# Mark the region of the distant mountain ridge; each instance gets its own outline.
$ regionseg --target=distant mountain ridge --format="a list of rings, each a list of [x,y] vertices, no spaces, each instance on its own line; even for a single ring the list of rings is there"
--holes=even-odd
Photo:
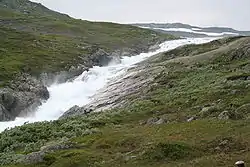
[[[232,28],[226,27],[203,27],[193,26],[188,24],[178,23],[139,23],[135,24],[132,24],[132,25],[140,27],[152,29],[159,32],[166,32],[171,34],[174,35],[189,37],[196,37],[215,36],[233,36],[237,35],[248,36],[250,35],[250,31],[239,31]]]

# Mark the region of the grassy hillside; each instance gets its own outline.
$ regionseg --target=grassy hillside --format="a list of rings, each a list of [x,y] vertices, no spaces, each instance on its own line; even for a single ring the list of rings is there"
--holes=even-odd
[[[250,106],[249,102],[250,92],[250,63],[249,59],[250,43],[250,38],[240,37],[220,40],[206,44],[185,46],[159,55],[147,61],[147,72],[153,72],[155,68],[161,68],[162,72],[152,73],[156,77],[148,89],[142,91],[137,95],[130,97],[130,105],[118,110],[114,110],[101,113],[95,113],[75,118],[69,118],[52,122],[29,124],[0,133],[0,152],[0,164],[12,162],[12,165],[6,167],[30,167],[34,165],[23,165],[27,160],[23,160],[23,156],[35,151],[41,150],[43,161],[35,166],[41,167],[73,167],[90,166],[97,167],[120,166],[124,167],[147,166],[156,167],[185,166],[185,167],[198,166],[202,167],[233,166],[234,162],[238,160],[250,161],[250,134],[249,130]],[[15,162],[21,162],[21,164],[14,165]]]
[[[159,34],[149,30],[145,30],[130,26],[110,23],[91,22],[74,19],[66,15],[52,11],[39,4],[31,2],[27,0],[0,0],[0,66],[1,70],[0,75],[0,81],[2,84],[11,79],[19,72],[26,72],[35,75],[39,74],[42,72],[53,72],[63,70],[68,70],[72,65],[76,66],[79,64],[86,65],[93,60],[91,56],[99,49],[102,49],[109,53],[110,53],[116,50],[130,50],[134,54],[147,50],[149,46],[161,41],[175,38],[172,36]]]

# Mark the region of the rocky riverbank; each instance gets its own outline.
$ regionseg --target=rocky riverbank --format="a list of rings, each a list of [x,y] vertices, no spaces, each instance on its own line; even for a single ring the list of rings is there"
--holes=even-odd
[[[14,120],[18,116],[26,116],[31,114],[35,111],[38,106],[40,106],[43,100],[47,100],[49,97],[49,93],[46,87],[51,85],[55,83],[60,84],[71,80],[83,73],[83,71],[86,71],[94,66],[104,66],[108,65],[112,61],[120,61],[121,57],[126,56],[132,56],[140,52],[147,51],[154,49],[158,46],[159,41],[154,45],[150,46],[149,44],[140,49],[126,49],[126,51],[119,51],[117,50],[111,53],[106,52],[101,49],[97,49],[93,54],[89,55],[89,60],[87,60],[85,64],[80,63],[75,66],[72,65],[68,71],[63,71],[51,73],[41,73],[38,77],[32,76],[27,73],[21,73],[16,76],[6,87],[0,89],[0,98],[1,96],[0,105],[0,121],[7,121]]]
[[[42,100],[47,100],[49,97],[49,93],[47,89],[42,82],[35,78],[27,74],[20,74],[20,75],[16,77],[16,79],[11,82],[9,86],[4,88],[0,89],[0,121],[8,121],[13,120],[18,116],[25,116],[29,114],[33,111],[40,105],[41,105]]]
[[[129,108],[129,106],[139,100],[148,100],[148,94],[164,84],[166,89],[172,89],[175,87],[175,83],[171,79],[162,81],[163,77],[169,78],[173,72],[172,67],[181,72],[184,70],[188,71],[193,70],[198,70],[197,65],[207,63],[216,59],[220,59],[220,57],[224,52],[228,53],[228,56],[237,59],[245,58],[249,53],[249,45],[248,47],[249,37],[242,38],[236,37],[234,38],[227,38],[214,41],[208,44],[204,44],[195,46],[185,46],[153,57],[139,64],[135,67],[130,69],[127,73],[114,79],[107,87],[103,88],[100,92],[93,97],[94,100],[86,106],[81,107],[75,106],[65,113],[63,117],[82,115],[87,114],[93,111],[98,111],[121,108]],[[208,106],[206,105],[214,107],[214,103],[212,104],[205,104],[203,107],[199,106],[201,113],[197,115],[202,114],[202,108]],[[247,79],[249,75],[240,75]],[[225,113],[222,109],[220,118]],[[194,116],[190,116],[190,118],[198,118],[195,114]],[[152,103],[158,103],[158,100],[153,100]],[[173,64],[179,64],[174,67]],[[183,69],[179,68],[178,66],[183,67]],[[236,108],[231,110],[236,110]]]

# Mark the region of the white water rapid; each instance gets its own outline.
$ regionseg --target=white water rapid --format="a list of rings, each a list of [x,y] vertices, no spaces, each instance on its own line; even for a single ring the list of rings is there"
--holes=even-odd
[[[162,52],[170,50],[183,45],[190,44],[197,44],[206,43],[211,41],[216,38],[187,38],[189,39],[184,39],[169,41],[165,42],[161,44],[159,49],[155,51],[147,53],[143,53],[136,56],[128,57],[123,57],[120,64],[111,64],[105,67],[99,67],[95,66],[88,71],[84,72],[72,82],[68,82],[61,84],[57,84],[51,85],[48,89],[50,93],[50,98],[39,107],[32,116],[24,118],[18,117],[15,121],[5,122],[0,122],[0,132],[8,128],[10,128],[23,125],[26,122],[32,123],[33,122],[57,120],[66,111],[75,105],[82,106],[86,105],[92,100],[92,96],[96,94],[98,90],[102,88],[113,78],[126,72],[127,69],[133,66],[137,63],[149,57]]]

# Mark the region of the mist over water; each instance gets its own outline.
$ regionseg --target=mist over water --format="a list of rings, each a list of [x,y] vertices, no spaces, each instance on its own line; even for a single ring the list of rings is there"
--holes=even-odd
[[[189,39],[184,39],[169,41],[165,42],[161,44],[158,50],[147,53],[143,53],[135,56],[129,57],[123,57],[120,64],[116,64],[112,63],[108,66],[104,67],[100,67],[96,66],[84,72],[79,76],[71,82],[68,82],[60,84],[54,84],[49,87],[48,88],[50,94],[50,98],[39,107],[37,109],[32,116],[24,118],[18,117],[15,121],[5,122],[0,122],[0,132],[8,128],[22,125],[27,122],[32,123],[32,122],[49,121],[58,119],[65,112],[69,109],[75,105],[83,106],[91,102],[92,98],[98,91],[100,89],[107,85],[112,78],[116,77],[125,73],[128,69],[132,67],[137,63],[144,60],[149,57],[159,53],[163,52],[188,44],[197,44],[206,43],[211,41],[216,38],[187,38]]]

